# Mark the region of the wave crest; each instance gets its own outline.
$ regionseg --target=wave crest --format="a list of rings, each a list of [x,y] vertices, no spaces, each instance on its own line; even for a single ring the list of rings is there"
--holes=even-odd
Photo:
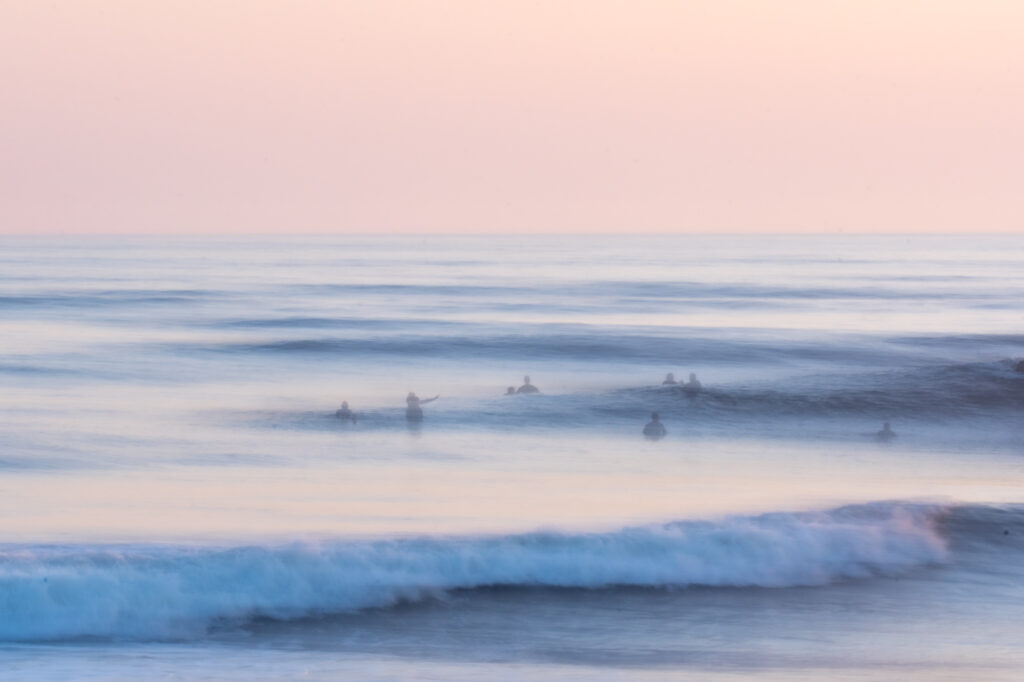
[[[211,626],[262,617],[291,619],[377,607],[439,595],[449,590],[504,585],[598,589],[615,586],[678,587],[690,586],[759,587],[819,586],[846,579],[895,574],[944,560],[948,549],[934,526],[935,509],[893,505],[870,505],[813,514],[773,514],[703,522],[687,521],[628,528],[609,533],[537,533],[479,538],[414,538],[383,541],[344,541],[230,548],[126,546],[9,547],[0,551],[0,600],[5,616],[0,622],[0,639],[7,641],[49,640],[85,637],[144,639],[201,637]]]

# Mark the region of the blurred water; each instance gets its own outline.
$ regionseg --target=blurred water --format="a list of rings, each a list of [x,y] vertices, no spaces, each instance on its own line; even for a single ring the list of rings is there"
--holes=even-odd
[[[169,543],[180,549],[434,537],[508,536],[548,528],[567,534],[616,533],[631,525],[818,509],[890,499],[944,505],[1001,505],[1022,502],[1024,377],[1012,368],[1023,355],[1024,237],[802,237],[236,238],[2,239],[0,251],[0,543],[0,608],[15,609],[8,577],[28,569],[10,557],[55,546],[88,558],[96,548],[118,546],[130,562],[140,543]],[[723,641],[745,637],[739,613],[764,593],[694,597],[656,593],[634,603],[620,637],[613,625],[577,642],[577,652],[599,648],[611,656],[522,654],[523,669],[484,641],[510,613],[479,593],[442,614],[446,626],[496,607],[476,642],[466,633],[444,643],[390,636],[437,607],[387,612],[378,627],[358,614],[329,622],[328,646],[309,622],[254,634],[259,647],[329,649],[343,658],[321,663],[333,673],[392,680],[408,676],[404,663],[381,663],[380,656],[432,660],[430,679],[494,676],[552,679],[618,665],[626,677],[657,677],[663,668],[729,677],[722,660],[790,680],[822,665],[833,679],[864,658],[864,646],[877,646],[878,679],[899,668],[898,647],[938,611],[900,617],[900,604],[953,589],[962,605],[952,630],[970,627],[991,637],[1012,622],[1016,591],[993,611],[978,572],[965,572],[955,549],[938,574],[922,563],[911,596],[890,582],[855,593],[880,607],[877,621],[862,613],[856,642],[842,635],[849,620],[830,611],[843,593],[817,587],[812,629],[804,629],[800,596],[782,596],[768,608],[795,638],[833,629],[818,661],[804,648],[788,659],[735,651]],[[110,656],[109,680],[129,676],[135,649],[106,640],[86,649],[11,644],[0,651],[27,678],[44,657],[51,679],[73,660]],[[1005,679],[1006,666],[980,671],[985,656],[1020,661],[948,633],[934,636],[979,678]],[[688,640],[694,624],[673,624],[658,603],[701,609],[705,619],[737,623],[716,641]],[[189,679],[230,677],[212,652],[250,645],[212,636],[193,639],[198,662]],[[566,594],[530,593],[514,616],[529,631]],[[916,649],[912,677],[942,679],[943,658]],[[667,372],[699,375],[705,389],[694,397],[660,382]],[[403,415],[408,391],[432,398],[422,425],[410,426]],[[660,413],[669,433],[661,442],[644,442],[639,432],[653,410]],[[680,630],[646,655],[639,641],[652,635],[643,622]],[[626,596],[587,592],[585,610],[602,612]],[[557,609],[559,627],[577,630],[596,617]],[[543,394],[503,396],[528,373]],[[341,400],[350,401],[360,421],[349,425],[332,417]],[[982,574],[1003,563],[999,547],[986,546]],[[873,434],[890,420],[899,438],[879,444]],[[297,676],[291,656],[280,654],[281,676]],[[871,642],[871,627],[892,629],[886,642]],[[761,648],[786,648],[765,631]],[[175,648],[160,654],[174,670]]]

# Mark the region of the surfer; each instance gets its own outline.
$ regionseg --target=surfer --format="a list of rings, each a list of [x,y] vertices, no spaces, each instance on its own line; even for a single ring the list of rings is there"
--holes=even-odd
[[[342,421],[349,421],[354,424],[358,421],[355,415],[351,410],[347,401],[343,401],[340,408],[336,411],[335,416]]]
[[[892,430],[889,422],[884,422],[882,429],[875,434],[875,439],[880,442],[887,442],[895,438],[896,438],[896,433]]]
[[[540,392],[538,388],[531,384],[530,376],[524,376],[523,378],[524,384],[518,388],[516,392],[521,394],[532,393],[538,393]]]
[[[423,413],[421,405],[437,400],[439,396],[422,400],[416,396],[415,392],[410,392],[406,398],[407,406],[406,415],[408,421],[418,422],[423,420]]]
[[[516,393],[516,388],[513,386],[508,386],[505,395],[515,395]]]
[[[660,416],[658,412],[651,412],[651,421],[643,427],[643,434],[647,440],[659,440],[666,435],[666,430],[664,426],[660,421]]]
[[[673,373],[668,373],[661,385],[677,385],[678,383],[675,378]]]
[[[702,390],[702,383],[697,379],[696,374],[691,372],[689,375],[689,380],[681,385],[685,393],[689,395],[695,395]]]
[[[1024,373],[1024,359],[1023,359],[1019,361],[1018,361],[1014,367],[1014,371],[1018,373]]]

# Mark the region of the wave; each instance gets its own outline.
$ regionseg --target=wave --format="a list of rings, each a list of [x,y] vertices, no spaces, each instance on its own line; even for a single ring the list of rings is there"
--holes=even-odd
[[[432,330],[466,328],[471,324],[441,320],[402,318],[373,318],[298,316],[279,316],[277,317],[251,318],[224,320],[206,323],[210,326],[223,328],[286,329],[348,329],[382,331],[406,331],[410,329],[425,328]]]
[[[220,297],[219,293],[206,290],[186,289],[123,289],[125,290],[55,292],[14,295],[0,295],[0,308],[26,308],[35,309],[58,308],[82,308],[133,305],[188,303]]]
[[[0,362],[0,374],[14,374],[32,376],[32,375],[45,376],[56,375],[63,376],[80,374],[81,372],[71,369],[41,366],[37,364],[20,364]]]
[[[889,364],[907,359],[905,351],[838,341],[757,339],[731,334],[723,337],[696,335],[679,336],[679,330],[671,329],[647,333],[602,332],[598,331],[477,334],[463,333],[326,336],[247,342],[230,342],[209,346],[187,347],[208,351],[228,353],[266,353],[316,357],[318,362],[327,355],[336,358],[376,356],[454,358],[545,359],[597,362],[672,363],[677,358],[699,359],[700,363],[773,364],[810,361],[859,362],[866,365]],[[380,324],[362,326],[365,332],[379,331]],[[321,321],[312,326],[323,327],[328,324]]]
[[[964,294],[960,288],[920,290],[907,288],[906,282],[919,281],[949,283],[950,278],[912,279],[901,277],[894,280],[896,286],[884,286],[875,278],[860,286],[839,287],[831,286],[795,286],[767,285],[733,282],[669,281],[570,281],[551,283],[547,286],[452,283],[448,284],[347,283],[295,284],[289,287],[290,291],[315,296],[372,296],[433,297],[442,296],[462,299],[529,298],[542,301],[570,298],[619,302],[642,300],[678,301],[688,303],[707,301],[717,305],[729,301],[744,301],[753,306],[770,307],[789,300],[903,300],[907,301],[960,299],[967,300],[983,300],[989,296]]]
[[[89,465],[87,463],[70,459],[64,459],[53,457],[42,457],[33,455],[29,457],[0,456],[0,473],[21,471],[32,472],[54,470],[80,469]]]
[[[680,589],[687,586],[776,588],[827,585],[838,581],[897,575],[946,561],[949,549],[940,529],[941,507],[879,503],[814,513],[785,513],[632,527],[605,533],[540,532],[492,537],[423,537],[373,541],[343,541],[227,548],[144,546],[8,546],[0,548],[0,641],[62,640],[89,637],[128,639],[169,639],[201,637],[212,628],[243,624],[255,618],[298,619],[386,606],[440,596],[449,591],[505,586],[565,588],[597,590],[621,586]]]
[[[890,342],[918,347],[924,346],[944,348],[976,348],[980,345],[1002,345],[1024,347],[1024,334],[973,334],[966,333],[962,334],[928,335],[899,336],[891,338]]]
[[[562,360],[605,363],[664,364],[670,368],[684,357],[687,365],[728,364],[732,366],[797,366],[815,362],[844,367],[860,366],[868,368],[906,366],[908,362],[934,362],[936,358],[957,356],[967,347],[996,358],[1024,347],[1024,336],[1007,334],[949,335],[886,338],[854,334],[834,334],[827,337],[725,328],[629,327],[559,324],[532,325],[521,331],[510,331],[508,326],[485,325],[420,318],[416,319],[282,316],[257,319],[236,319],[213,322],[213,326],[267,332],[317,330],[324,332],[207,344],[187,343],[170,347],[173,351],[306,356],[313,360],[377,357],[474,358],[500,360]]]
[[[762,437],[773,432],[791,437],[796,433],[822,437],[823,432],[807,429],[807,419],[856,421],[876,428],[882,421],[896,419],[930,421],[928,429],[946,439],[951,435],[934,424],[935,419],[1000,420],[1009,427],[1017,423],[1011,417],[1024,409],[1024,376],[1012,370],[1012,360],[854,374],[818,375],[791,380],[777,388],[737,385],[705,388],[695,396],[674,385],[619,389],[603,393],[551,394],[504,396],[496,386],[494,399],[449,399],[428,411],[427,424],[434,428],[520,430],[525,427],[566,429],[639,428],[653,410],[659,412],[673,433],[675,426],[726,430],[732,437],[748,433]],[[341,426],[331,411],[297,411],[247,411],[231,414],[249,427],[306,429],[333,432]],[[369,407],[357,410],[360,430],[405,429],[404,406],[399,395],[393,407]],[[851,434],[848,422],[834,434]]]
[[[776,388],[754,387],[731,387],[704,391],[695,397],[686,395],[682,390],[638,389],[652,407],[670,413],[684,412],[689,416],[797,416],[802,417],[825,416],[875,417],[884,418],[938,416],[984,416],[999,412],[1024,410],[1024,375],[1012,371],[1012,360],[994,362],[957,364],[884,371],[815,376],[789,381]]]

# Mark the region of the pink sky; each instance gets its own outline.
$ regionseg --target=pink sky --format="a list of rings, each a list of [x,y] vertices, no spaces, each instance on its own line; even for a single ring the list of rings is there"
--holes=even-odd
[[[131,0],[3,0],[0,14],[0,233],[224,233],[882,231],[1024,231],[1024,3],[1014,0],[695,0],[690,1],[524,0],[406,1]]]

